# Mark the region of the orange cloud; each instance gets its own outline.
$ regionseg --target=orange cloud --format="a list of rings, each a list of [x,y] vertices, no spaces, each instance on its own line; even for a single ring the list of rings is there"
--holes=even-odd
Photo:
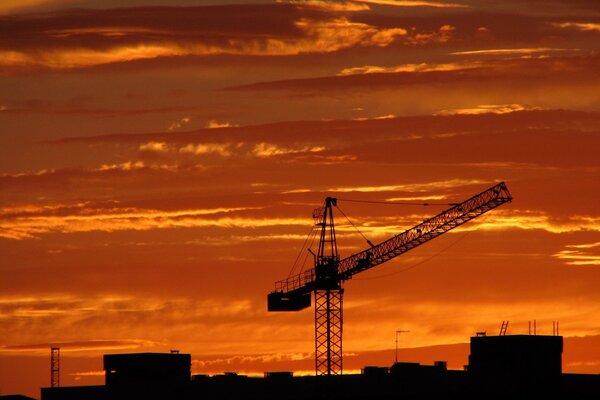
[[[587,32],[600,32],[600,23],[588,23],[568,22],[564,22],[562,23],[552,23],[552,25],[560,28],[569,29]]]
[[[140,145],[139,148],[141,151],[160,152],[164,152],[168,150],[167,144],[163,142],[155,142],[151,141]]]
[[[311,7],[306,11],[304,5],[288,4],[258,5],[244,11],[270,10],[279,16],[277,26],[284,26],[286,30],[269,32],[271,24],[266,16],[264,28],[240,34],[240,26],[223,7],[197,7],[187,9],[192,16],[198,14],[201,19],[210,18],[210,12],[223,21],[222,26],[217,35],[211,28],[197,29],[203,24],[197,23],[192,29],[174,18],[172,27],[166,21],[157,29],[155,19],[131,20],[127,27],[128,16],[120,16],[121,26],[116,26],[104,15],[97,17],[98,11],[90,10],[74,11],[82,22],[73,27],[73,22],[59,13],[45,15],[41,27],[26,19],[17,21],[14,45],[0,48],[0,67],[11,68],[33,68],[68,69],[167,57],[222,55],[275,56],[333,52],[359,46],[388,46],[401,36],[406,35],[406,30],[401,28],[381,28],[361,22],[355,22],[344,16],[332,15],[332,10]],[[173,18],[169,12],[176,16],[181,10],[153,9],[145,14]],[[35,41],[42,43],[50,42],[53,46],[30,46]],[[119,10],[112,10],[107,14],[120,14]],[[77,46],[72,45],[73,37],[77,38]],[[27,30],[27,41],[21,38]],[[66,26],[55,27],[61,23]]]
[[[451,110],[443,110],[436,114],[439,115],[473,115],[490,113],[499,114],[503,114],[522,111],[527,110],[537,110],[541,108],[535,107],[528,107],[518,104],[505,104],[503,105],[479,105],[475,107],[469,108],[463,108]]]
[[[490,183],[490,181],[453,179],[452,180],[423,183],[406,184],[394,185],[374,186],[341,187],[329,188],[327,191],[335,193],[356,192],[378,192],[397,191],[418,192],[422,192],[444,188],[444,189],[458,187],[473,185],[480,185]]]
[[[237,126],[237,125],[229,123],[230,122],[220,122],[216,120],[211,120],[207,123],[206,127],[210,129],[223,128],[233,127]]]
[[[467,230],[486,229],[492,230],[501,229],[543,230],[551,233],[558,234],[578,232],[600,232],[600,217],[580,215],[570,216],[563,219],[552,218],[550,214],[544,212],[527,210],[499,210],[491,215],[482,222],[476,220],[472,225],[467,225],[461,229]]]
[[[47,353],[50,347],[60,347],[62,352],[79,352],[83,351],[87,352],[92,351],[96,352],[101,351],[117,351],[138,349],[157,346],[157,342],[139,339],[129,339],[125,340],[95,340],[71,342],[59,342],[17,345],[0,346],[0,353],[15,353],[28,352],[40,354],[41,353]]]
[[[231,143],[204,143],[202,144],[189,144],[179,149],[179,153],[189,153],[198,155],[203,154],[217,154],[224,157],[232,156],[231,148],[235,146]]]
[[[78,232],[101,231],[110,232],[126,230],[145,230],[184,227],[238,227],[247,228],[263,226],[304,225],[306,221],[301,219],[287,218],[260,219],[247,217],[219,217],[215,219],[205,217],[211,215],[218,215],[257,208],[239,207],[237,208],[221,208],[169,211],[133,209],[114,209],[109,213],[98,212],[92,214],[89,209],[85,214],[56,216],[56,215],[20,217],[9,219],[0,220],[0,237],[19,240],[33,238],[43,233],[58,232],[69,233]]]
[[[527,55],[543,53],[564,52],[577,52],[577,49],[553,48],[512,48],[508,49],[493,49],[475,50],[455,52],[450,53],[453,55]]]
[[[174,122],[169,126],[168,131],[172,132],[181,128],[190,123],[191,119],[192,118],[187,117],[183,117],[178,121]]]
[[[73,50],[68,49],[38,52],[38,54],[30,53],[23,51],[0,51],[0,67],[45,67],[53,69],[68,69],[86,67],[105,64],[138,60],[188,55],[196,53],[201,54],[216,54],[218,50],[213,50],[199,46],[195,52],[187,51],[176,44],[168,45],[153,45],[137,44],[124,47],[118,47],[107,50],[81,49]]]
[[[104,164],[94,170],[97,171],[103,172],[108,171],[125,171],[146,170],[144,169],[153,170],[173,170],[177,168],[173,165],[161,164],[147,164],[142,161],[137,161],[128,161],[120,163],[108,164]],[[46,171],[41,171],[37,173],[40,174],[46,173]]]
[[[357,46],[374,46],[385,47],[392,43],[396,38],[407,34],[406,29],[398,28],[380,29],[374,26],[363,23],[353,22],[347,18],[344,17],[328,21],[316,21],[305,19],[296,22],[296,26],[306,33],[308,38],[297,43],[291,54],[295,54],[311,52],[333,52],[342,49]]]
[[[346,68],[340,71],[339,75],[343,76],[350,75],[368,74],[377,73],[420,72],[443,71],[451,71],[468,69],[473,68],[480,68],[486,65],[484,63],[477,61],[473,61],[469,62],[452,63],[436,64],[423,63],[415,64],[404,64],[390,67],[386,67],[370,65],[359,67]]]
[[[594,243],[574,245],[567,245],[566,249],[554,254],[554,257],[565,261],[566,265],[587,266],[600,265],[600,242],[594,242]]]
[[[318,146],[312,146],[314,147],[307,146],[296,148],[286,148],[275,145],[277,144],[266,143],[262,142],[255,145],[252,153],[258,157],[268,157],[284,155],[288,154],[307,153],[315,153],[324,151],[326,147]]]
[[[286,3],[295,5],[300,6],[311,7],[328,11],[341,12],[339,11],[352,12],[367,11],[371,8],[366,4],[360,4],[355,1],[341,1],[319,0],[276,0],[277,3]]]
[[[360,3],[363,3],[402,7],[422,7],[445,8],[466,8],[469,6],[465,5],[456,3],[449,3],[439,2],[411,0],[353,0]]]
[[[449,42],[452,37],[455,27],[450,25],[442,25],[436,33],[436,31],[427,33],[418,32],[415,28],[411,29],[410,33],[406,38],[405,42],[410,45],[424,45],[432,43],[445,43]]]

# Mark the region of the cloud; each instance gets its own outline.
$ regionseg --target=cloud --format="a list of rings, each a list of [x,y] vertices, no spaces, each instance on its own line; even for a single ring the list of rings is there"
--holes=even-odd
[[[187,153],[199,155],[202,154],[216,154],[224,157],[228,157],[232,155],[232,148],[238,146],[235,146],[231,143],[203,143],[201,144],[189,144],[179,149],[179,153]]]
[[[129,171],[137,169],[142,169],[146,167],[143,161],[127,161],[127,162],[111,164],[104,164],[97,170],[102,171],[107,171],[116,170]]]
[[[237,125],[229,123],[230,122],[220,122],[216,120],[211,120],[207,123],[206,128],[213,129],[224,128],[233,127],[237,126]]]
[[[397,140],[403,136],[396,132],[419,132],[421,136],[440,135],[480,132],[494,132],[500,129],[511,131],[516,129],[529,130],[534,126],[560,131],[566,127],[576,124],[586,131],[597,129],[600,113],[545,109],[539,110],[523,105],[527,110],[503,114],[488,113],[479,115],[434,115],[400,116],[393,118],[368,118],[363,120],[293,121],[241,126],[228,128],[226,133],[207,128],[184,132],[176,132],[140,133],[69,137],[43,142],[55,145],[80,144],[92,145],[99,144],[128,144],[137,149],[139,145],[150,141],[182,146],[211,143],[230,144],[233,148],[263,143],[295,148],[299,143],[309,142],[300,146],[323,146],[343,142],[350,143],[379,142],[387,140]],[[324,130],[330,133],[323,136]],[[364,135],[367,130],[370,135]]]
[[[340,71],[339,75],[343,76],[348,75],[354,75],[378,73],[418,72],[445,71],[463,70],[473,68],[480,68],[484,66],[484,64],[480,62],[464,62],[460,63],[433,64],[428,63],[410,64],[405,64],[389,67],[369,65],[365,66],[346,68]]]
[[[555,48],[505,48],[503,49],[492,49],[474,50],[454,52],[450,53],[453,55],[527,55],[543,53],[564,52],[575,52],[579,50],[575,49]]]
[[[442,25],[438,31],[429,32],[425,33],[419,32],[415,28],[411,29],[410,34],[406,36],[405,43],[409,45],[417,45],[421,46],[433,43],[446,43],[450,41],[454,32],[456,28],[450,25]]]
[[[165,152],[169,149],[168,148],[167,144],[163,142],[155,142],[151,141],[140,145],[139,149],[141,150],[139,151],[161,152]]]
[[[8,31],[13,39],[0,45],[0,67],[16,69],[48,68],[62,70],[169,57],[229,55],[268,56],[296,55],[310,53],[328,53],[359,46],[386,47],[407,31],[399,27],[383,28],[361,22],[356,22],[343,15],[337,15],[331,7],[315,7],[294,3],[279,3],[266,5],[187,7],[151,7],[128,9],[88,10],[74,10],[43,14],[36,17],[8,17],[0,23],[0,31]]]
[[[556,85],[560,88],[566,86],[595,84],[594,75],[600,61],[600,55],[591,52],[575,55],[549,55],[545,53],[536,53],[537,49],[497,49],[456,52],[452,54],[471,55],[482,55],[487,54],[516,56],[497,59],[478,60],[455,63],[436,64],[422,63],[391,67],[369,65],[344,68],[341,74],[309,78],[259,82],[237,86],[223,88],[224,91],[284,91],[315,96],[334,93],[338,95],[361,90],[372,94],[375,90],[389,90],[393,87],[402,87],[413,86],[413,90],[433,90],[441,84],[454,85],[461,85],[461,90],[471,92],[483,82],[489,83],[494,94],[505,91],[506,85],[520,83],[511,94],[513,99],[517,96],[521,99],[525,94],[521,92],[526,88],[547,91],[548,86]],[[564,98],[560,95],[559,104],[564,104]],[[466,87],[471,83],[476,87]]]
[[[561,23],[552,23],[552,25],[560,28],[567,29],[576,30],[586,32],[600,32],[600,23],[594,23],[588,22],[590,23],[572,22],[563,22]]]
[[[229,228],[248,228],[305,225],[305,219],[286,217],[259,218],[240,216],[223,217],[223,215],[257,208],[242,207],[180,210],[172,211],[136,209],[113,209],[109,214],[104,210],[94,211],[87,209],[85,214],[25,216],[0,220],[0,237],[17,240],[30,239],[49,233],[68,233],[101,231],[105,232],[128,231],[142,231],[154,229],[165,229],[198,227]]]
[[[386,114],[388,115],[383,115],[372,117],[359,117],[352,119],[358,121],[376,120],[380,120],[396,118],[398,117],[394,114]],[[415,134],[415,138],[419,138],[419,136]]]
[[[51,347],[60,347],[61,352],[87,351],[91,350],[100,351],[110,351],[132,349],[138,349],[146,347],[152,347],[157,345],[157,343],[149,340],[133,339],[125,340],[94,340],[70,342],[56,342],[16,345],[7,345],[0,347],[0,352],[38,352],[42,349],[45,353]]]
[[[566,249],[554,254],[554,257],[565,261],[566,265],[587,266],[600,265],[600,242],[595,242],[593,243],[574,245],[567,245]]]
[[[452,180],[422,183],[402,184],[394,185],[372,186],[340,187],[329,188],[327,191],[336,193],[357,192],[382,192],[395,191],[418,192],[424,192],[439,189],[444,189],[475,185],[489,184],[489,181],[475,180],[452,179]]]
[[[255,156],[264,158],[265,157],[279,156],[282,155],[304,153],[316,153],[324,151],[326,147],[318,146],[305,146],[297,148],[288,148],[280,147],[275,144],[267,143],[262,142],[255,145],[252,151]]]
[[[407,31],[401,28],[386,28],[382,29],[364,23],[354,22],[345,17],[327,21],[316,21],[304,19],[295,23],[302,31],[306,32],[308,39],[298,43],[297,48],[292,54],[308,53],[313,52],[334,52],[339,50],[356,46],[375,46],[384,47],[390,45],[398,37],[406,35]]]
[[[132,160],[120,163],[104,164],[94,170],[95,171],[103,172],[112,171],[122,171],[129,172],[127,171],[146,170],[175,170],[177,167],[173,165],[163,164],[147,164],[142,161],[130,161]],[[139,150],[144,150],[148,151],[150,149],[141,149],[141,145]],[[56,171],[49,171],[50,174]],[[159,150],[161,151],[167,151],[166,150]],[[160,151],[158,150],[152,150],[155,151]],[[41,171],[43,175],[43,171]]]
[[[315,356],[311,353],[305,353],[294,352],[290,353],[281,353],[265,354],[251,355],[233,356],[225,358],[215,358],[204,360],[192,360],[192,366],[193,370],[198,371],[213,367],[218,365],[229,364],[265,363],[287,361],[295,361],[311,359]]]
[[[353,0],[360,3],[365,3],[370,4],[391,6],[404,7],[422,7],[445,8],[465,8],[469,7],[466,5],[455,3],[449,3],[439,2],[411,0]]]
[[[542,230],[550,233],[557,234],[580,232],[600,232],[600,217],[580,215],[570,216],[563,218],[553,218],[551,214],[542,211],[524,210],[499,210],[483,222],[475,221],[473,226],[468,225],[461,229],[467,230],[484,229],[490,230],[503,229]]]
[[[192,119],[188,117],[184,117],[180,119],[180,120],[173,123],[169,126],[168,131],[172,132],[181,128],[188,124],[191,120]]]
[[[285,3],[292,4],[298,6],[312,7],[323,10],[328,11],[340,12],[341,11],[348,12],[352,12],[367,11],[371,8],[366,4],[360,4],[357,2],[352,0],[348,1],[341,1],[319,0],[275,0],[279,3]]]
[[[506,104],[502,105],[479,105],[475,107],[469,108],[463,108],[451,110],[443,110],[438,113],[438,115],[472,115],[492,113],[497,114],[503,114],[528,110],[538,110],[538,107],[528,107],[518,104]]]

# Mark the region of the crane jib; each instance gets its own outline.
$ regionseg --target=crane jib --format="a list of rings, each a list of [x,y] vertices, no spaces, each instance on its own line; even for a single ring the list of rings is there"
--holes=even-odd
[[[351,278],[358,273],[390,260],[459,226],[513,199],[504,182],[502,182],[462,202],[454,205],[450,208],[395,236],[366,250],[359,252],[339,261],[337,268],[337,279],[340,283]],[[317,275],[314,268],[277,282],[275,291],[268,295],[269,311],[296,311],[310,306],[310,293],[316,289]]]

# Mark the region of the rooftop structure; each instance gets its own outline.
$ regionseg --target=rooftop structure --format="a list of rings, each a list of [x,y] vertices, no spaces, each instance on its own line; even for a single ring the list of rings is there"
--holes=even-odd
[[[107,386],[136,384],[141,383],[151,383],[184,384],[190,382],[191,372],[191,354],[169,353],[148,353],[126,354],[113,354],[104,356],[105,381]]]
[[[392,398],[428,399],[511,398],[534,398],[545,397],[583,400],[596,399],[600,389],[600,375],[561,374],[562,336],[513,335],[509,336],[479,336],[471,338],[470,365],[464,370],[449,370],[444,361],[437,361],[430,365],[401,362],[395,363],[390,367],[365,366],[361,374],[333,376],[295,376],[290,372],[270,372],[261,377],[251,377],[230,372],[214,376],[190,375],[190,354],[148,353],[112,355],[105,355],[106,386],[42,388],[42,400],[119,400],[123,399],[190,400],[237,400],[241,399],[272,400],[336,399],[351,400],[388,400]]]

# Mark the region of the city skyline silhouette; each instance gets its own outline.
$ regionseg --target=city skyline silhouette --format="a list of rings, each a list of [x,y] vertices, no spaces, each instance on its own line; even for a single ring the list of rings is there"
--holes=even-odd
[[[37,399],[51,380],[50,348],[60,347],[61,387],[104,384],[104,354],[167,353],[174,348],[191,355],[191,374],[221,375],[225,372],[262,377],[265,372],[290,371],[296,377],[315,374],[315,316],[313,312],[269,313],[265,296],[277,290],[274,283],[311,270],[318,247],[302,248],[314,223],[312,212],[328,198],[337,199],[343,215],[334,207],[338,253],[341,260],[376,246],[482,191],[505,181],[514,200],[380,265],[344,280],[343,374],[358,374],[367,366],[391,367],[395,357],[396,331],[405,330],[398,341],[398,361],[432,366],[434,361],[446,361],[448,371],[461,371],[468,362],[470,338],[481,332],[497,336],[503,321],[510,321],[507,335],[527,335],[534,320],[538,335],[551,335],[556,321],[564,338],[563,373],[600,374],[600,202],[598,149],[600,145],[599,8],[597,1],[442,0],[429,2],[378,0],[284,1],[266,0],[7,0],[0,7],[0,395],[20,393]],[[376,258],[363,252],[359,270]]]

